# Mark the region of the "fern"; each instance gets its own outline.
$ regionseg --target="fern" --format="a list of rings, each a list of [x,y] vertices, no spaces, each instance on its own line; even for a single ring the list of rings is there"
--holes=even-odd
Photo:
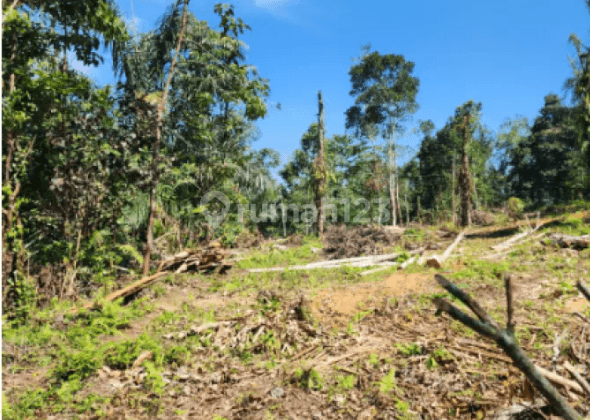
[[[117,245],[117,248],[122,252],[131,257],[141,265],[143,264],[143,257],[135,247],[129,244],[125,244],[121,245]]]

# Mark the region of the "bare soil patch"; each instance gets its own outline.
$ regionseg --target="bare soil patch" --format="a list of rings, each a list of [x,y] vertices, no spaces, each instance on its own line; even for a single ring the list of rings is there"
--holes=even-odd
[[[433,284],[431,275],[415,273],[409,274],[399,272],[389,276],[382,281],[373,283],[363,283],[343,288],[332,288],[322,290],[314,300],[312,307],[315,315],[324,322],[331,324],[344,325],[349,321],[351,317],[363,309],[363,304],[370,302],[381,302],[384,298],[399,297],[408,293],[424,291],[428,286]]]

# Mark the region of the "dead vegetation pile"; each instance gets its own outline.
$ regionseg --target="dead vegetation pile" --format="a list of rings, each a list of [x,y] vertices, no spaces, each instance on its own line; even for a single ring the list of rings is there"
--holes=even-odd
[[[328,227],[325,238],[327,242],[323,250],[333,259],[348,258],[363,255],[375,255],[383,253],[384,248],[395,244],[402,236],[404,229],[390,226],[383,226],[371,225],[350,227],[348,228],[344,225],[334,225]]]

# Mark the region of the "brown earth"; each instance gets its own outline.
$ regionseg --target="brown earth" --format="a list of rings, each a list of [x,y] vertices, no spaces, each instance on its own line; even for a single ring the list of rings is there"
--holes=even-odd
[[[430,274],[416,274],[396,273],[389,276],[382,281],[371,283],[363,283],[353,286],[325,289],[321,290],[314,299],[312,306],[314,314],[324,323],[341,326],[346,325],[352,316],[365,308],[367,302],[374,307],[377,302],[381,303],[383,299],[402,296],[408,293],[424,291],[427,287],[435,285]]]

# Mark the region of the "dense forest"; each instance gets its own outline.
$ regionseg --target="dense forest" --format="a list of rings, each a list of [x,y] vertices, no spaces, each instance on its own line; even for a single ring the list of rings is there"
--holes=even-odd
[[[533,121],[518,117],[510,119],[496,133],[481,122],[486,105],[473,99],[457,105],[442,128],[421,120],[414,129],[411,120],[419,105],[416,100],[420,86],[411,57],[376,51],[366,46],[350,69],[350,104],[341,133],[326,136],[321,89],[319,85],[317,120],[310,122],[291,161],[281,167],[277,151],[255,148],[256,121],[268,115],[270,84],[246,58],[242,34],[254,29],[236,15],[233,5],[215,5],[218,22],[204,22],[188,11],[189,0],[179,0],[167,9],[154,30],[131,36],[113,0],[17,0],[3,3],[2,70],[2,183],[3,310],[23,315],[31,305],[59,297],[86,295],[123,272],[136,271],[148,275],[159,255],[158,239],[173,236],[177,250],[216,238],[229,247],[245,235],[284,236],[295,233],[320,236],[328,225],[439,223],[471,224],[474,211],[505,209],[516,212],[590,199],[590,48],[572,34],[571,77],[564,81],[565,97],[549,92],[539,100],[539,113]],[[98,87],[93,80],[71,67],[70,56],[91,67],[101,63],[103,46],[111,53],[116,86]],[[421,139],[417,152],[411,157],[395,141],[411,130],[419,130]]]

